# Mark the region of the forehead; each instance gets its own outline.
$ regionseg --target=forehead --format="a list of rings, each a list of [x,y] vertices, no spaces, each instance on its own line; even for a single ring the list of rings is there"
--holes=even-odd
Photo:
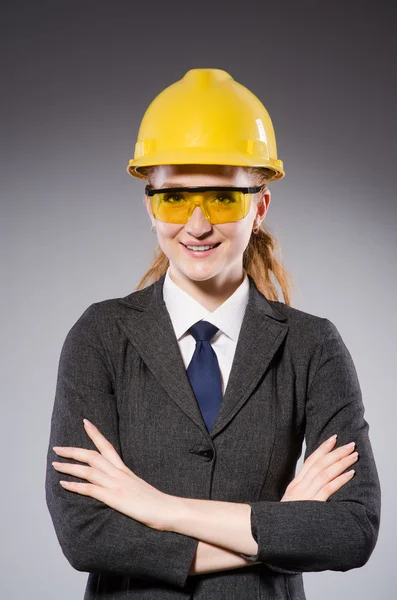
[[[219,165],[189,165],[160,165],[156,167],[155,172],[152,178],[152,183],[156,188],[163,187],[175,187],[182,186],[186,187],[194,185],[219,185],[232,184],[236,186],[244,186],[249,184],[250,182],[247,172],[241,167],[237,166]]]

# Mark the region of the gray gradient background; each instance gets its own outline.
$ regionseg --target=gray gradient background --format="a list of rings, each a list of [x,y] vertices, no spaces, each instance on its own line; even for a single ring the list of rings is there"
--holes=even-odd
[[[308,599],[391,599],[396,581],[396,454],[394,440],[396,412],[396,115],[395,13],[391,2],[247,2],[175,3],[101,2],[83,1],[3,2],[1,25],[2,62],[1,199],[2,325],[2,477],[1,595],[8,600],[28,598],[67,600],[82,598],[88,574],[74,571],[60,550],[45,502],[45,462],[59,355],[66,333],[89,304],[130,293],[151,262],[156,241],[143,205],[144,182],[130,177],[124,169],[133,152],[140,121],[148,105],[161,90],[182,77],[189,68],[222,68],[256,94],[268,109],[275,128],[279,156],[284,162],[287,177],[270,185],[272,199],[266,222],[281,244],[285,263],[296,283],[293,306],[334,321],[354,358],[361,385],[372,444],[382,485],[382,521],[377,547],[366,566],[344,573],[328,571],[303,575]],[[359,329],[364,319],[366,335]]]

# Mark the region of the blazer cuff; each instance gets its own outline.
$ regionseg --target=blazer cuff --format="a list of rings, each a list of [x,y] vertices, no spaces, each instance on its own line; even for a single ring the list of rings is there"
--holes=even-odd
[[[261,562],[270,570],[278,573],[291,575],[295,575],[303,572],[300,570],[293,570],[289,569],[266,562],[259,556],[261,552],[258,541],[258,536],[257,515],[256,513],[257,503],[251,502],[247,502],[251,507],[251,515],[250,519],[251,527],[251,532],[253,537],[258,544],[258,550],[256,555],[248,555],[241,553],[238,554],[245,559],[250,562],[255,563]]]
[[[251,508],[250,517],[251,532],[253,537],[256,542],[258,542],[257,525],[254,513],[251,505],[250,503]],[[250,562],[258,562],[258,553],[254,555],[248,555],[241,553],[239,553],[241,557],[242,557]],[[258,546],[258,551],[259,553],[259,548]]]

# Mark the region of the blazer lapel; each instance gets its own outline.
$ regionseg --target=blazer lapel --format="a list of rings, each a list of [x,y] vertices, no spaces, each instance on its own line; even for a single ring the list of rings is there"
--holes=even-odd
[[[170,317],[163,296],[162,291],[165,274],[154,283],[119,300],[120,303],[132,309],[117,319],[129,340],[135,347],[146,364],[168,395],[193,422],[201,429],[206,436],[214,437],[226,426],[249,398],[252,392],[267,369],[273,357],[287,334],[288,326],[286,319],[258,290],[252,277],[248,275],[250,284],[249,299],[242,324],[231,371],[220,409],[211,432],[207,430],[188,378]]]
[[[135,347],[150,370],[168,395],[197,426],[208,433],[188,378],[173,327],[172,322],[162,295],[162,288],[165,274],[159,280],[142,290],[136,291],[118,301],[131,308],[129,312],[118,318],[119,323],[130,341]]]

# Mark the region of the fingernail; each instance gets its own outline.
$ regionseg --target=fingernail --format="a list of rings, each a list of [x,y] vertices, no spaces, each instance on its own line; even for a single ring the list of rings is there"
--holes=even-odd
[[[83,421],[85,424],[92,427],[93,426],[91,422],[88,420],[84,418]]]
[[[331,442],[331,441],[335,440],[338,434],[334,434],[334,435],[330,437],[327,441],[327,442]]]

